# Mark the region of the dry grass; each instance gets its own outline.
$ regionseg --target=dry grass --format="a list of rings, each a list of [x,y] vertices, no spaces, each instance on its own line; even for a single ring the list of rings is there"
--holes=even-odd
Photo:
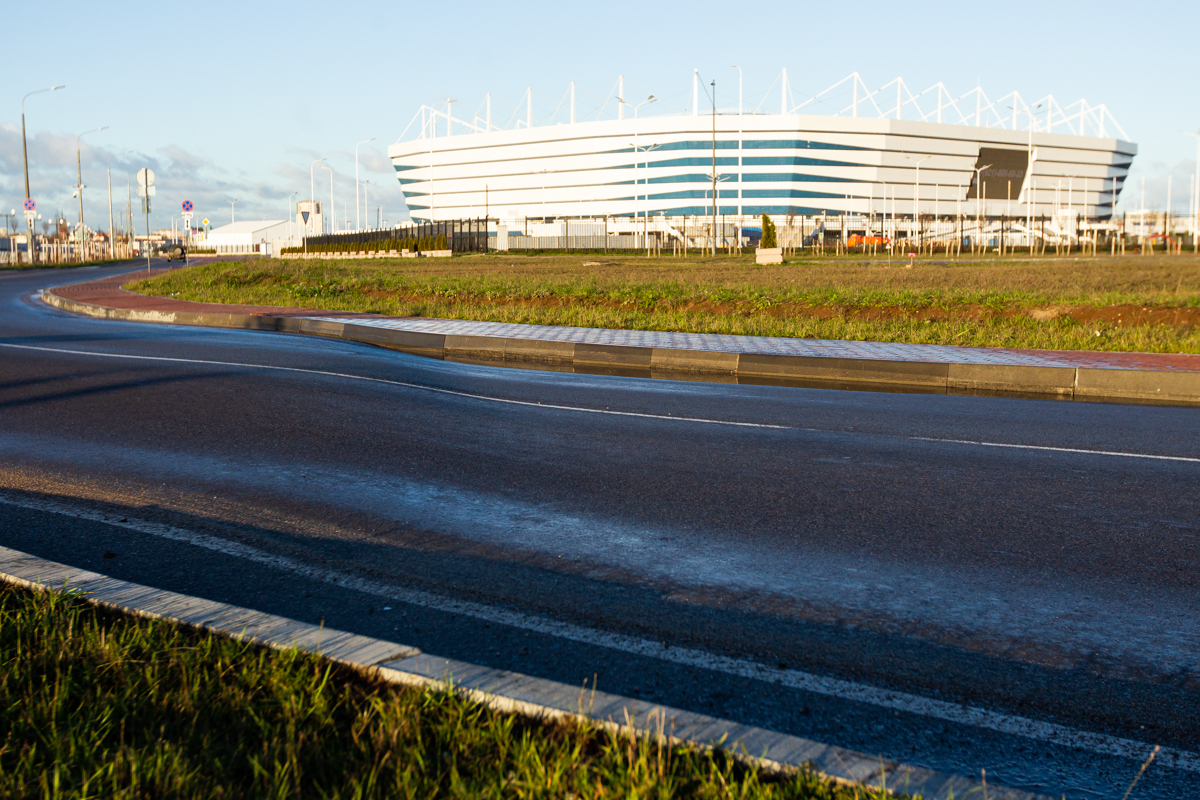
[[[912,270],[883,258],[849,257],[799,258],[779,266],[756,267],[751,257],[670,257],[494,254],[440,259],[216,262],[129,285],[133,290],[206,302],[245,303],[360,311],[383,314],[583,326],[825,338],[1066,349],[1200,352],[1200,257],[1168,256],[918,259]]]

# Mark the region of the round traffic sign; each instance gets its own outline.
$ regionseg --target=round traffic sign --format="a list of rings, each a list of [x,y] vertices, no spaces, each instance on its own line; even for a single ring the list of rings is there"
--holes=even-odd
[[[27,198],[24,202],[23,206],[26,211],[34,211],[36,208],[36,202],[31,198]]]
[[[155,176],[153,170],[146,168],[140,168],[137,173],[136,176],[139,186],[147,187],[155,183]]]
[[[193,211],[193,203],[189,200],[185,200],[182,204],[182,210],[185,212],[189,212]]]

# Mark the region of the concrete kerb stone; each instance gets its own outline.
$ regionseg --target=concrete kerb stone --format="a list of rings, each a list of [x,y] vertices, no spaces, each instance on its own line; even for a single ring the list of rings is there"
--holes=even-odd
[[[1134,400],[1147,400],[1174,403],[1200,404],[1200,373],[1088,368],[1078,368],[1075,375],[1074,397],[1088,399],[1105,399],[1114,398]]]
[[[62,310],[99,318],[166,324],[178,324],[320,335],[380,346],[420,356],[442,359],[450,357],[576,365],[585,368],[649,370],[654,374],[731,375],[753,378],[823,382],[846,388],[909,388],[1006,394],[1039,395],[1068,399],[1145,401],[1200,406],[1200,373],[1142,370],[898,361],[759,354],[586,344],[560,341],[426,333],[289,316],[178,312],[104,307],[69,299],[46,290],[41,293],[43,301]]]
[[[766,771],[788,774],[810,763],[820,772],[838,782],[877,787],[938,800],[966,797],[981,791],[981,784],[972,778],[892,762],[814,741],[608,693],[426,654],[417,648],[306,623],[249,609],[123,581],[0,546],[0,580],[35,590],[76,590],[97,604],[139,616],[176,622],[280,649],[296,649],[349,665],[397,685],[450,688],[471,700],[502,712],[517,713],[540,719],[591,722],[616,733],[723,750]],[[1051,798],[999,786],[989,786],[989,795],[1000,800],[1047,800]]]
[[[1077,368],[1040,367],[1017,365],[968,364],[949,364],[947,374],[947,388],[982,391],[996,391],[1051,395],[1065,397],[1073,397]]]

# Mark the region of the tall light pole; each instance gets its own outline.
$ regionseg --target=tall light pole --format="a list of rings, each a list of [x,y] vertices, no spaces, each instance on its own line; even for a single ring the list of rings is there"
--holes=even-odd
[[[325,157],[313,161],[310,165],[310,197],[309,220],[315,219],[315,188],[314,169],[316,164],[325,161]],[[304,238],[305,242],[305,255],[307,255],[307,234]],[[311,223],[306,222],[306,235]]]
[[[111,159],[117,155],[124,155],[132,153],[131,149],[118,154],[112,155],[108,158],[106,163],[108,191],[109,221],[109,242],[113,257],[116,258],[114,234],[114,224],[111,185]]]
[[[84,224],[83,193],[84,185],[82,184],[81,169],[81,157],[80,153],[81,145],[81,137],[89,133],[105,130],[109,126],[101,126],[101,127],[83,132],[77,136],[77,186],[75,187],[77,191],[79,210],[78,226],[79,248],[80,246],[79,255],[81,261],[85,260],[83,251],[84,247]]]
[[[743,113],[743,77],[742,68],[738,65],[733,65],[731,66],[739,71],[739,76],[738,113],[740,117]]]
[[[363,186],[363,207],[369,210],[368,191],[368,186],[371,181],[369,179],[362,182]],[[369,225],[369,219],[368,222]]]
[[[933,156],[927,155],[922,158],[917,159],[906,153],[905,158],[916,164],[916,176],[914,190],[914,220],[917,226],[918,238],[918,246],[921,246],[921,229],[919,217],[919,172],[921,163]]]
[[[713,257],[716,257],[716,224],[718,205],[717,189],[718,177],[716,166],[716,121],[715,98],[715,79],[711,83],[712,94],[711,98],[712,104],[712,175],[713,207],[711,244]]]
[[[231,226],[235,221],[235,204],[241,200],[239,199],[235,199],[231,201]]]
[[[28,93],[22,98],[21,107],[22,129],[22,137],[24,168],[24,175],[25,197],[30,198],[30,190],[27,153],[24,105],[25,99],[32,95],[47,92],[51,92],[61,89],[66,88],[65,85],[58,85],[44,89],[38,90]]]
[[[25,99],[35,94],[54,91],[65,88],[65,85],[58,85],[28,93],[22,98],[21,107],[23,160],[24,164],[24,176],[25,198],[30,199],[30,188],[27,151],[26,130],[24,108]],[[32,212],[27,212],[27,250],[29,254],[31,265],[37,262],[36,229],[33,223]]]
[[[741,170],[741,154],[743,138],[742,122],[743,108],[743,77],[742,68],[737,65],[732,65],[739,73],[738,129],[738,163],[739,167],[738,172],[740,182]],[[738,193],[738,215],[739,219],[737,225],[739,226],[743,223],[740,218],[742,214],[742,201],[740,190]],[[740,234],[739,236],[739,247],[740,245]]]
[[[331,211],[329,232],[334,233],[336,222],[336,210],[334,204],[334,188],[333,181],[334,177],[332,168],[325,164],[321,165],[330,172],[330,184],[331,200],[330,205]]]
[[[634,107],[635,119],[634,142],[630,144],[633,147],[635,155],[635,224],[638,216],[640,205],[640,199],[638,178],[638,174],[640,167],[638,160],[638,152],[643,151],[647,151],[653,148],[639,148],[637,143],[639,133],[638,114],[642,106],[653,102],[657,99],[654,95],[650,95],[645,99]],[[644,238],[643,243],[645,243],[645,238],[646,232],[644,229]],[[618,102],[625,103],[623,99]]]
[[[359,145],[376,140],[374,136],[372,138],[358,142],[355,147],[355,167],[356,189],[356,208],[355,227],[357,231],[361,229],[359,213],[359,176],[358,149]]]
[[[982,238],[983,235],[981,211],[983,196],[983,186],[981,178],[982,171],[990,169],[992,165],[985,165],[975,168],[976,176],[977,206],[977,237]]]
[[[1196,172],[1194,177],[1195,207],[1192,220],[1194,252],[1200,253],[1200,132],[1183,132],[1187,135],[1191,136],[1196,139],[1197,147],[1197,151]],[[1115,190],[1114,192],[1114,214],[1115,212]]]
[[[286,198],[285,215],[285,219],[288,224],[288,231],[290,237],[290,227],[293,221],[292,212],[293,205],[292,204],[292,199],[299,191],[294,191]]]

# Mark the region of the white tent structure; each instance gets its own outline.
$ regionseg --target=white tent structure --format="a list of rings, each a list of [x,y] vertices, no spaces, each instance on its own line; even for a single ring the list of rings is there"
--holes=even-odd
[[[279,248],[300,243],[303,232],[302,227],[289,220],[253,220],[233,223],[212,229],[198,246],[215,249],[218,254],[237,253],[249,253],[265,255],[276,255]]]

